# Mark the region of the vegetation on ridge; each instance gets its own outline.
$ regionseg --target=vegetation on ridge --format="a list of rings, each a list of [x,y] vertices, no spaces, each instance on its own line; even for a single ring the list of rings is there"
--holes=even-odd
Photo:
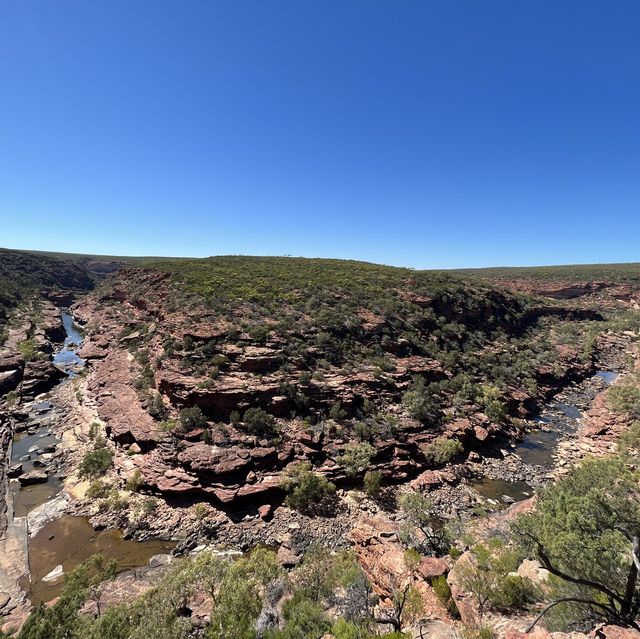
[[[0,249],[0,343],[5,324],[10,310],[26,299],[49,292],[62,289],[90,290],[93,286],[93,281],[83,269],[69,262],[53,257],[33,254],[28,252]]]

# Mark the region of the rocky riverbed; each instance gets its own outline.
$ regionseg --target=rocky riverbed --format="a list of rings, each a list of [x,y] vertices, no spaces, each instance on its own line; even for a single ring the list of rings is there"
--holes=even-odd
[[[38,366],[37,371],[45,371],[51,365],[57,372],[34,383],[26,366],[17,389],[23,399],[18,404],[14,401],[0,413],[0,438],[3,454],[5,490],[0,509],[0,556],[0,617],[5,617],[3,627],[19,626],[30,610],[31,604],[52,599],[58,593],[64,574],[92,554],[100,551],[108,558],[117,559],[122,570],[145,564],[151,556],[171,550],[174,544],[160,541],[145,543],[125,539],[122,530],[97,533],[84,517],[72,516],[76,483],[67,481],[81,459],[82,447],[76,433],[86,431],[92,412],[90,404],[83,407],[77,392],[76,376],[82,373],[84,362],[76,353],[84,338],[70,313],[46,307],[46,333],[36,329],[35,335],[54,336],[55,340],[39,343],[43,353],[49,353],[49,363]],[[20,340],[15,337],[4,348],[4,362],[17,360],[10,350]],[[16,329],[19,337],[29,334]],[[34,389],[43,390],[40,394],[32,395]]]

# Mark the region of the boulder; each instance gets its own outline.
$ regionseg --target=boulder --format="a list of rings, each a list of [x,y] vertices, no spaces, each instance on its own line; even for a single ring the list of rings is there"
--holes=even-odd
[[[7,472],[7,477],[10,478],[15,478],[19,477],[22,473],[23,471],[23,467],[22,463],[18,463],[11,465],[11,466]]]
[[[463,584],[463,577],[465,570],[471,569],[475,565],[475,561],[471,553],[468,551],[463,553],[449,572],[447,578],[451,591],[452,597],[458,608],[461,619],[465,626],[472,627],[478,627],[481,621],[479,611],[476,603],[472,594],[466,591]]]
[[[638,630],[611,625],[605,625],[594,630],[590,635],[599,639],[640,639],[640,633]]]
[[[277,558],[279,562],[283,567],[287,568],[292,567],[296,565],[300,562],[302,557],[301,554],[297,553],[291,548],[283,544],[279,548],[277,554]]]
[[[34,470],[23,474],[18,477],[18,480],[22,486],[32,485],[41,483],[45,483],[48,479],[47,473],[43,471],[38,471]]]
[[[258,513],[261,519],[267,521],[271,519],[273,514],[272,510],[272,506],[269,504],[264,504],[258,508]]]
[[[47,583],[55,581],[62,577],[64,573],[63,566],[58,564],[55,568],[42,578],[42,581]]]
[[[519,577],[530,579],[535,584],[539,586],[544,586],[550,575],[549,571],[543,568],[537,560],[524,559],[518,568],[517,573]]]
[[[417,569],[417,573],[424,579],[430,581],[436,577],[445,575],[449,569],[449,562],[446,558],[424,557],[421,561]]]

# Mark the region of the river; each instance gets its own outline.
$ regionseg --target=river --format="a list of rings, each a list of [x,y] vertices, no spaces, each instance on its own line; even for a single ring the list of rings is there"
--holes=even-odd
[[[613,371],[598,371],[592,378],[584,380],[573,389],[559,394],[563,401],[554,400],[548,403],[539,415],[533,420],[536,427],[525,434],[521,441],[515,444],[508,452],[529,468],[532,476],[538,476],[553,469],[556,464],[555,454],[559,443],[564,439],[576,433],[583,417],[582,408],[572,403],[572,399],[579,395],[583,407],[589,406],[598,391],[613,383],[618,374]],[[472,481],[471,486],[483,497],[497,504],[506,504],[525,499],[534,494],[536,486],[528,481],[514,480],[486,475]]]
[[[22,589],[29,594],[32,603],[51,600],[59,594],[63,583],[63,577],[47,579],[48,575],[57,568],[62,567],[62,574],[67,573],[95,553],[101,553],[108,559],[116,559],[120,571],[146,565],[152,556],[168,552],[173,548],[173,544],[163,541],[140,542],[123,538],[122,530],[95,531],[86,518],[63,514],[46,523],[34,535],[30,534],[28,542],[28,555],[29,573],[20,582]],[[16,482],[12,482],[14,493],[14,517],[26,518],[31,526],[30,512],[64,493],[64,485],[58,469],[59,454],[56,447],[60,442],[54,434],[59,417],[56,413],[55,390],[22,407],[30,416],[14,437],[10,463],[22,465],[22,473],[46,470],[48,477],[41,483],[23,486]],[[66,384],[82,370],[86,362],[76,353],[84,338],[82,331],[69,312],[63,311],[62,318],[66,336],[62,346],[53,357],[53,363],[67,374],[60,384]]]

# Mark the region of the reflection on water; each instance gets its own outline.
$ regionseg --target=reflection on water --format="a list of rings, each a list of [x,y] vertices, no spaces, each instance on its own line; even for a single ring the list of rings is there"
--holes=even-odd
[[[21,585],[24,590],[29,592],[34,604],[52,599],[60,593],[63,579],[45,583],[41,579],[61,564],[65,574],[94,554],[101,553],[108,559],[116,559],[120,571],[145,565],[153,555],[169,552],[175,545],[164,541],[139,542],[132,540],[123,540],[121,530],[111,530],[96,532],[86,518],[65,515],[46,524],[29,542],[29,563],[31,576],[23,578]],[[51,461],[55,447],[60,442],[49,430],[55,417],[55,408],[48,400],[32,404],[29,408],[30,420],[25,426],[35,431],[17,433],[14,438],[11,458],[12,464],[22,463],[22,472],[42,470]],[[53,356],[53,362],[71,377],[86,363],[74,351],[83,342],[83,334],[69,313],[63,312],[62,318],[67,337],[61,350]],[[14,497],[15,516],[24,516],[34,508],[55,496],[62,490],[62,484],[59,478],[50,476],[45,483],[17,488]]]
[[[553,405],[553,408],[563,414],[567,417],[571,419],[577,420],[582,418],[582,412],[575,406],[561,402],[558,402]]]
[[[52,447],[59,443],[58,439],[50,433],[48,427],[44,425],[32,434],[25,432],[17,433],[14,438],[11,456],[11,464],[21,464],[23,473],[45,470],[45,465],[49,463],[52,453]],[[14,512],[17,517],[24,516],[34,508],[57,494],[62,489],[62,483],[57,477],[49,476],[45,482],[28,486],[14,486]]]
[[[550,468],[553,464],[553,459],[552,454],[562,436],[562,433],[551,431],[534,431],[527,434],[519,444],[515,448],[514,453],[523,460],[526,464]]]
[[[470,484],[479,494],[488,499],[494,500],[497,502],[509,503],[511,500],[516,501],[520,501],[529,497],[533,494],[533,488],[524,482],[511,481],[500,479],[492,479],[488,477],[482,477]],[[510,499],[504,501],[505,496]]]
[[[610,371],[598,371],[595,375],[603,379],[606,383],[611,384],[618,377],[618,373]]]
[[[16,517],[26,516],[30,511],[57,495],[62,488],[62,482],[56,477],[49,477],[45,483],[37,484],[20,488],[14,495],[14,512]]]
[[[41,579],[61,564],[65,574],[94,554],[101,552],[106,559],[116,559],[120,571],[145,565],[153,555],[170,552],[174,546],[171,542],[157,541],[142,542],[122,539],[122,530],[95,531],[85,518],[66,515],[47,524],[29,541],[29,560],[31,572],[31,584],[26,586],[30,591],[33,603],[36,604],[41,601],[49,601],[60,593],[63,579],[52,582],[43,582]]]
[[[53,356],[53,363],[60,368],[66,370],[71,378],[75,374],[72,369],[84,366],[85,361],[79,357],[74,349],[82,344],[84,337],[80,327],[74,321],[72,316],[67,312],[63,312],[62,317],[64,327],[67,336],[64,342],[63,348]]]
[[[513,452],[528,465],[551,469],[554,464],[554,453],[560,440],[568,434],[577,431],[579,421],[582,417],[582,413],[576,406],[561,402],[556,402],[549,405],[549,409],[544,414],[537,416],[534,421],[551,430],[535,430],[526,434],[522,440],[518,443]],[[482,477],[471,483],[478,493],[487,498],[503,502],[503,496],[519,501],[526,498],[532,494],[533,490],[527,483]],[[617,378],[617,373],[608,371],[598,371],[595,376],[602,379],[606,384],[610,384]]]
[[[32,434],[25,432],[17,433],[14,438],[11,459],[11,463],[22,463],[24,471],[31,470],[38,465],[39,458],[43,453],[46,454],[45,449],[60,442],[54,435],[50,433],[49,429],[45,426]],[[20,462],[20,458],[29,455],[31,459]],[[39,449],[36,451],[31,451],[35,447]]]
[[[16,433],[13,440],[11,458],[11,464],[22,464],[22,474],[34,471],[42,471],[50,464],[56,445],[61,442],[51,433],[53,404],[49,401],[40,401],[29,406],[31,420],[27,425],[32,424],[27,431]],[[45,482],[24,487],[14,486],[14,511],[16,516],[24,516],[34,508],[56,495],[62,488],[62,484],[58,477],[49,476]],[[69,377],[74,377],[74,371],[84,366],[84,361],[76,353],[74,349],[80,346],[84,338],[81,330],[68,312],[62,312],[62,319],[66,335],[62,349],[52,357],[54,364],[66,371]],[[28,432],[36,428],[34,432]]]

